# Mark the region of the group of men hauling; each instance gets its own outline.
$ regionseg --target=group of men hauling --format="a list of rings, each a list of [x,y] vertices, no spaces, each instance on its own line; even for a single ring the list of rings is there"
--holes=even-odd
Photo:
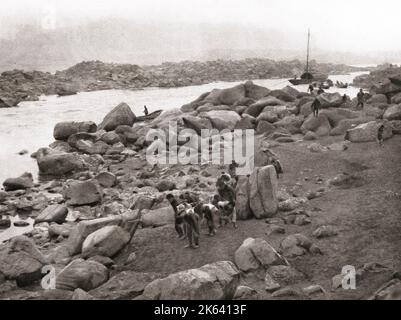
[[[178,200],[173,194],[167,194],[167,199],[173,207],[175,214],[175,229],[179,238],[183,240],[187,239],[188,243],[187,247],[195,249],[199,247],[200,226],[203,220],[206,222],[209,236],[214,236],[217,231],[216,222],[217,220],[220,228],[230,222],[237,229],[235,203],[235,189],[238,178],[235,174],[235,163],[233,162],[228,173],[223,172],[217,180],[216,185],[217,194],[214,195],[209,203],[205,203],[201,202],[198,196],[190,192],[186,192],[180,195]]]
[[[174,209],[175,215],[175,229],[180,239],[183,240],[187,239],[188,243],[187,247],[195,249],[199,247],[200,226],[205,220],[208,230],[208,235],[212,236],[216,235],[217,229],[217,222],[219,228],[224,226],[231,222],[234,228],[238,228],[237,223],[237,217],[235,205],[236,199],[236,187],[238,180],[236,173],[237,163],[233,160],[228,169],[228,173],[222,172],[216,183],[216,189],[217,193],[212,196],[209,203],[203,203],[196,194],[188,192],[181,194],[178,199],[172,194],[168,194],[166,197]],[[269,161],[275,168],[278,177],[283,171],[279,160],[273,158]]]

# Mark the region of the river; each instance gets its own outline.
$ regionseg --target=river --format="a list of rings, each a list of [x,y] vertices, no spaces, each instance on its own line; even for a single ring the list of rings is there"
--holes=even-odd
[[[121,102],[126,102],[132,109],[135,114],[142,115],[144,105],[147,105],[150,112],[160,109],[166,110],[179,107],[195,99],[203,93],[216,88],[228,88],[242,82],[217,82],[204,85],[165,89],[157,88],[149,88],[137,91],[115,90],[110,90],[91,92],[85,92],[72,96],[61,97],[53,96],[42,96],[39,101],[31,102],[22,102],[19,106],[14,108],[0,109],[0,184],[8,177],[16,177],[25,172],[31,172],[36,178],[38,171],[36,161],[29,156],[41,147],[48,146],[53,140],[53,129],[55,124],[62,121],[84,121],[89,120],[99,123],[108,112]],[[291,84],[285,79],[266,79],[264,80],[254,80],[253,82],[271,89],[279,89]],[[329,76],[334,82],[339,81],[351,83],[355,77],[367,72],[358,72],[345,75]],[[334,87],[326,91],[344,93],[352,97],[356,96],[358,88],[350,87],[346,89],[339,89]],[[295,87],[301,91],[307,91],[307,85]],[[17,154],[22,150],[27,150],[28,154],[22,155]]]

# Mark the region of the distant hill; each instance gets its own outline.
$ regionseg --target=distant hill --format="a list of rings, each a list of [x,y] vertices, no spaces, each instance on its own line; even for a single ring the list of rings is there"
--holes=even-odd
[[[15,69],[51,71],[62,70],[82,61],[99,60],[107,62],[126,63],[141,65],[158,64],[168,61],[175,62],[186,60],[203,61],[220,59],[231,60],[238,60],[248,58],[267,58],[277,60],[305,59],[306,43],[298,36],[292,35],[279,30],[267,30],[235,24],[223,24],[219,25],[205,24],[139,23],[117,19],[108,19],[73,27],[48,31],[44,31],[39,27],[32,25],[21,26],[13,38],[0,40],[0,71]],[[317,48],[312,48],[312,57],[320,62],[345,63],[349,64],[366,63],[384,63],[387,55],[382,55],[379,59],[373,54],[366,53],[362,58],[349,53],[326,52]],[[401,55],[393,52],[389,57],[388,61],[396,62],[397,56],[401,62]]]

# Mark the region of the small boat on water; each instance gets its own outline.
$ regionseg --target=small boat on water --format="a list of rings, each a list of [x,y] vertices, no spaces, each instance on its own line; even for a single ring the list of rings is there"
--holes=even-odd
[[[161,114],[163,110],[158,110],[153,112],[152,112],[147,115],[144,116],[140,116],[136,117],[136,122],[139,122],[148,121],[152,120],[156,118]]]
[[[305,71],[301,76],[300,78],[295,77],[295,78],[289,80],[290,83],[294,85],[300,85],[311,84],[314,82],[318,81],[323,82],[327,80],[329,75],[320,73],[314,73],[310,70],[309,65],[310,45],[310,30],[308,30],[307,54],[306,66]]]
[[[57,95],[61,97],[62,96],[66,96],[75,95],[79,92],[78,91],[71,87],[63,86],[65,87],[57,87],[56,90]]]
[[[336,83],[336,87],[339,88],[345,89],[348,88],[348,83],[342,83],[344,82],[337,81]]]

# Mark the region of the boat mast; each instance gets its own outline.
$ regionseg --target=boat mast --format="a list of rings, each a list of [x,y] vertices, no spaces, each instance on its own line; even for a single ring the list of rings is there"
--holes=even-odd
[[[306,72],[309,72],[309,56],[310,40],[310,30],[308,27],[308,35],[307,50],[307,57],[306,68]]]

